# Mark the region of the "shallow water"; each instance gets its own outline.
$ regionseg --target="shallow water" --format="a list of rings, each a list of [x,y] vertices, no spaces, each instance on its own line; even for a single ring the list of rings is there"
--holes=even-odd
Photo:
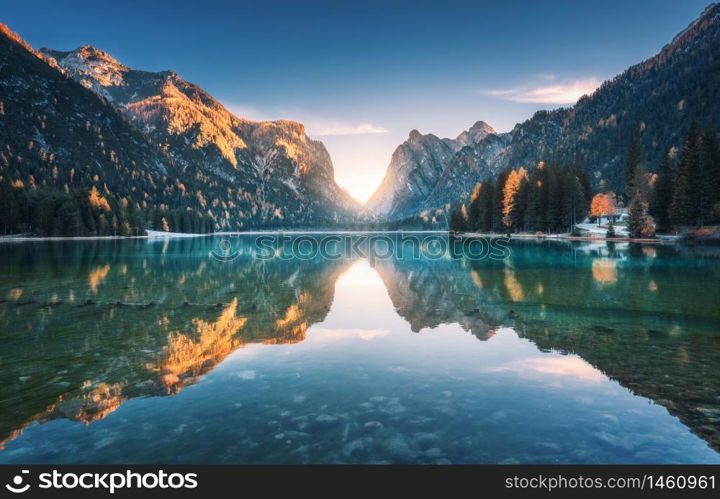
[[[220,261],[210,257],[220,239],[85,241],[3,243],[0,250],[0,462],[13,462],[450,463],[716,463],[720,462],[720,258],[712,252],[662,246],[516,241],[504,260],[410,257],[377,260],[358,257],[262,260],[251,254],[253,237],[233,239],[234,260]]]

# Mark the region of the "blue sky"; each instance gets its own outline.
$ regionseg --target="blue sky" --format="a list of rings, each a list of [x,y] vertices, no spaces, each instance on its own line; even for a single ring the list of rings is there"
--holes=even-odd
[[[87,43],[99,47],[131,67],[149,70],[171,69],[207,90],[238,115],[255,119],[292,119],[303,122],[312,136],[325,142],[335,163],[337,180],[359,199],[365,199],[380,182],[395,147],[407,138],[410,129],[452,138],[478,120],[484,120],[500,131],[507,131],[537,110],[566,105],[607,78],[652,55],[702,12],[708,0],[650,0],[588,2],[566,1],[389,1],[263,2],[259,1],[87,2],[37,0],[30,3],[9,1],[3,7],[0,19],[34,46],[68,50]]]

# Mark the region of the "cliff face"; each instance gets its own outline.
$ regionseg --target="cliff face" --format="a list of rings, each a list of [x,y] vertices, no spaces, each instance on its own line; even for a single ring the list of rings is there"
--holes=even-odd
[[[373,215],[391,217],[400,216],[409,211],[413,211],[431,192],[437,183],[444,169],[445,165],[459,149],[460,145],[455,141],[448,139],[441,139],[432,134],[422,135],[417,130],[413,130],[406,141],[397,148],[394,152],[386,174],[379,188],[368,201],[365,206],[366,212]]]
[[[152,144],[149,139],[124,119],[116,109],[67,77],[4,25],[0,26],[0,176],[13,183],[26,186],[54,184],[58,189],[89,186],[96,177],[98,187],[125,183],[130,169],[137,178],[137,187],[145,192],[147,202],[163,203],[166,199],[164,193],[155,188],[173,167],[172,158]],[[139,202],[143,200],[137,192],[125,192],[127,196]]]
[[[691,123],[720,125],[720,4],[712,4],[696,20],[655,55],[607,81],[591,95],[582,97],[573,107],[538,112],[531,118],[517,125],[508,134],[498,134],[481,122],[451,141],[445,140],[452,154],[426,154],[430,158],[393,157],[384,181],[367,205],[368,211],[382,217],[399,218],[462,200],[470,194],[474,185],[509,167],[533,168],[540,162],[583,163],[597,189],[620,190],[623,185],[624,157],[631,128],[639,129],[648,170],[656,170],[664,153],[678,151],[684,134]],[[397,155],[407,142],[398,148]]]
[[[234,116],[205,91],[171,71],[154,72],[138,71],[122,64],[107,53],[87,45],[66,53],[45,49],[38,52],[5,26],[0,24],[0,180],[17,190],[41,188],[45,200],[56,194],[83,197],[92,189],[111,200],[114,209],[106,215],[108,225],[121,210],[137,213],[173,213],[177,220],[186,215],[207,220],[217,230],[235,230],[254,227],[326,226],[344,224],[354,219],[358,204],[335,182],[332,162],[323,144],[308,137],[302,124],[288,121],[256,122]]]
[[[289,121],[257,122],[236,117],[200,87],[185,80],[173,71],[149,72],[136,70],[123,65],[105,52],[90,46],[84,46],[69,52],[62,52],[46,49],[40,51],[82,85],[92,90],[116,108],[173,158],[180,169],[197,175],[212,175],[222,178],[230,189],[242,189],[249,201],[250,217],[283,219],[291,218],[300,223],[311,223],[315,218],[338,222],[357,208],[350,195],[335,183],[332,162],[323,144],[308,137],[302,124]]]

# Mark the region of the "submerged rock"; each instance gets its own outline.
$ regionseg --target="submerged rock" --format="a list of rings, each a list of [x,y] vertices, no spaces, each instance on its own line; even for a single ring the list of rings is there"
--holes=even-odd
[[[377,421],[368,421],[363,425],[365,429],[375,430],[379,430],[384,428],[384,426],[381,422]]]
[[[361,453],[366,451],[370,449],[372,444],[372,440],[368,437],[364,437],[353,441],[349,443],[344,446],[342,451],[345,456],[350,457],[357,453]]]
[[[318,416],[317,415],[316,421],[322,423],[331,423],[335,422],[339,419],[338,418],[329,414],[322,414]]]
[[[616,331],[615,329],[601,325],[593,325],[588,328],[589,331],[595,333],[599,333],[606,334],[615,333]]]

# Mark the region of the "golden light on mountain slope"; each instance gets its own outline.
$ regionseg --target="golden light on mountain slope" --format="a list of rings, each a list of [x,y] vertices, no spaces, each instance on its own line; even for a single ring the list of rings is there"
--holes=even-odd
[[[194,130],[194,140],[191,146],[197,149],[210,145],[216,145],[224,158],[236,168],[237,162],[236,150],[247,149],[247,144],[232,130],[241,125],[241,121],[235,117],[222,107],[218,108],[206,106],[201,102],[195,102],[177,88],[172,81],[168,80],[164,85],[160,96],[154,96],[127,105],[127,110],[131,118],[135,118],[147,124],[162,123],[167,127],[169,134],[180,135]]]

